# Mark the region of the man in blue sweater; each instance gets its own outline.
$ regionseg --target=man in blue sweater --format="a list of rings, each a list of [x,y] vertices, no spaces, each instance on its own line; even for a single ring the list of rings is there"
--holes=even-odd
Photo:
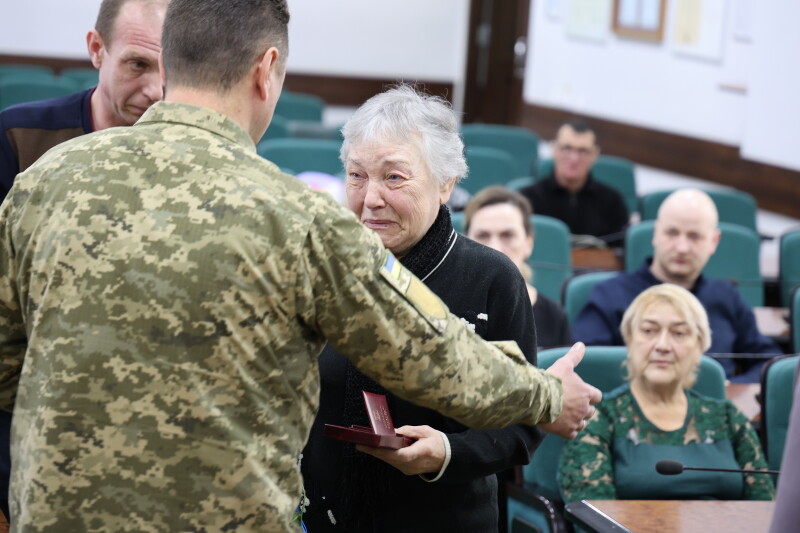
[[[662,283],[673,283],[689,290],[699,299],[708,313],[712,334],[712,343],[709,353],[723,353],[780,354],[780,349],[773,341],[758,331],[754,314],[735,287],[727,281],[707,278],[700,273],[716,250],[720,237],[716,206],[708,195],[696,189],[681,189],[668,196],[660,207],[655,225],[653,239],[654,255],[635,271],[623,273],[596,286],[591,293],[573,328],[574,339],[589,345],[624,345],[619,328],[623,313],[638,294],[651,286]],[[736,360],[720,358],[729,379],[740,382],[757,382],[760,374],[759,360],[739,360],[745,371],[736,376]]]
[[[101,5],[95,27],[87,33],[87,47],[92,63],[99,71],[99,82],[97,87],[64,97],[16,105],[0,111],[0,202],[5,198],[17,174],[25,170],[49,149],[67,140],[95,131],[117,126],[129,126],[136,122],[149,106],[162,99],[163,92],[158,60],[161,49],[161,30],[168,0],[104,0]]]

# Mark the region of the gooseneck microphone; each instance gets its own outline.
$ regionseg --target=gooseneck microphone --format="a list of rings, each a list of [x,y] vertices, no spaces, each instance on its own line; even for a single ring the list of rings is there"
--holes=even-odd
[[[721,468],[709,468],[691,467],[685,466],[680,462],[672,460],[661,460],[656,463],[656,470],[659,474],[666,475],[676,475],[680,474],[685,470],[720,472],[725,472],[745,474],[767,474],[778,475],[780,471],[770,470],[727,469]]]

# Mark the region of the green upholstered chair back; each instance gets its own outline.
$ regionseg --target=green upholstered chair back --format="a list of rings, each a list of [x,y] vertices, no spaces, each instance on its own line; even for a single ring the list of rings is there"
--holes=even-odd
[[[529,176],[525,177],[521,177],[515,178],[506,183],[504,186],[509,189],[514,191],[518,191],[530,185],[532,185],[537,182],[536,178]]]
[[[591,170],[593,175],[597,181],[614,188],[622,195],[629,213],[637,212],[639,206],[639,201],[636,190],[635,177],[635,167],[632,161],[619,157],[601,154]],[[540,161],[537,179],[548,176],[553,171],[553,159],[544,159]]]
[[[800,353],[800,288],[796,288],[791,292],[789,307],[790,321],[791,349],[793,353]]]
[[[706,192],[712,199],[716,205],[720,222],[724,222],[742,225],[757,232],[756,221],[757,205],[755,199],[750,194],[736,190],[707,190]],[[641,197],[641,210],[642,220],[653,220],[657,218],[658,209],[665,198],[675,190],[664,190],[646,194]]]
[[[465,154],[469,172],[466,178],[459,185],[473,195],[485,188],[492,185],[502,185],[516,177],[514,158],[507,152],[499,149],[480,146],[466,147]]]
[[[51,79],[56,76],[51,68],[43,65],[11,64],[0,64],[0,79],[8,75],[14,75],[21,74],[26,75],[30,78],[40,77],[48,79]]]
[[[465,216],[463,210],[458,212],[451,212],[450,214],[451,218],[451,222],[455,230],[460,233],[465,234]]]
[[[49,78],[35,73],[33,78],[26,74],[10,74],[0,78],[0,111],[12,105],[53,98],[65,96],[80,91],[83,87],[73,80],[54,77]]]
[[[760,237],[752,230],[740,225],[721,222],[719,226],[721,233],[720,242],[715,253],[709,260],[703,271],[706,276],[733,282],[744,299],[751,307],[764,306],[764,285],[760,270]],[[628,228],[625,241],[625,270],[630,271],[637,269],[645,259],[653,255],[652,239],[655,221],[648,220]]]
[[[289,126],[289,120],[279,115],[273,115],[273,116],[268,128],[262,137],[259,143],[272,139],[282,139],[291,137]]]
[[[792,291],[795,287],[800,286],[800,228],[781,235],[779,246],[779,276],[781,296],[781,301],[784,306],[789,306],[791,300],[790,296]]]
[[[289,120],[299,120],[321,122],[325,105],[324,101],[319,97],[312,95],[287,91],[284,90],[281,95],[276,105],[275,114],[279,115]]]
[[[339,175],[342,171],[342,166],[339,156],[341,143],[331,140],[309,139],[280,138],[276,139],[268,139],[260,142],[257,148],[259,155],[271,161],[282,168],[289,168],[298,173],[306,171],[314,171],[327,173],[333,175]]]
[[[79,84],[82,88],[88,88],[97,85],[99,80],[99,70],[92,68],[68,68],[61,70],[60,75],[63,78],[71,79]]]
[[[572,326],[586,303],[593,288],[598,284],[619,274],[613,271],[601,271],[599,272],[590,272],[576,275],[568,279],[564,285],[563,290],[563,308],[570,324]]]
[[[762,367],[761,382],[762,412],[761,417],[761,436],[768,462],[769,469],[780,470],[792,406],[794,393],[794,381],[800,355],[794,354],[771,359]]]
[[[542,215],[532,215],[531,220],[534,231],[534,250],[527,262],[533,272],[533,284],[542,294],[556,302],[560,302],[562,285],[572,274],[571,250],[569,238],[569,230],[565,223],[557,219]]]
[[[539,141],[539,136],[529,129],[516,126],[493,124],[466,124],[461,127],[461,132],[464,143],[467,148],[478,146],[500,149],[509,153],[514,158],[514,169],[516,177],[531,176],[536,172],[537,168]]]

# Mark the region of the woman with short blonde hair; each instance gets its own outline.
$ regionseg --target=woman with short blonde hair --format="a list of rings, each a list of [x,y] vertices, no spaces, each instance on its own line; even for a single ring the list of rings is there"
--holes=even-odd
[[[689,471],[684,473],[680,482],[656,473],[655,464],[662,459],[676,460],[688,465],[730,469],[766,469],[766,462],[757,435],[747,419],[730,401],[707,397],[692,390],[703,353],[712,344],[707,314],[697,298],[685,289],[673,284],[660,284],[645,290],[633,301],[624,314],[620,329],[629,352],[625,363],[629,382],[606,394],[586,428],[577,439],[566,444],[560,461],[559,480],[565,502],[586,499],[678,499],[771,500],[774,496],[774,484],[768,475],[750,475]]]

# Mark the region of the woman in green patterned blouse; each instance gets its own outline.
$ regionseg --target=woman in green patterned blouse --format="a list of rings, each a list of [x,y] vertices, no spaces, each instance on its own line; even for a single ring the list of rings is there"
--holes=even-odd
[[[765,469],[766,463],[757,435],[746,418],[730,401],[708,398],[691,390],[702,353],[710,347],[710,330],[706,313],[699,301],[687,290],[672,284],[661,284],[642,292],[627,309],[621,324],[621,332],[628,348],[627,369],[629,382],[606,394],[586,428],[576,440],[567,442],[560,460],[559,479],[564,501],[574,501],[584,499],[680,499],[769,500],[774,497],[774,485],[770,475],[686,471],[678,478],[660,475],[655,470],[655,462],[669,458],[693,466],[739,469]]]

